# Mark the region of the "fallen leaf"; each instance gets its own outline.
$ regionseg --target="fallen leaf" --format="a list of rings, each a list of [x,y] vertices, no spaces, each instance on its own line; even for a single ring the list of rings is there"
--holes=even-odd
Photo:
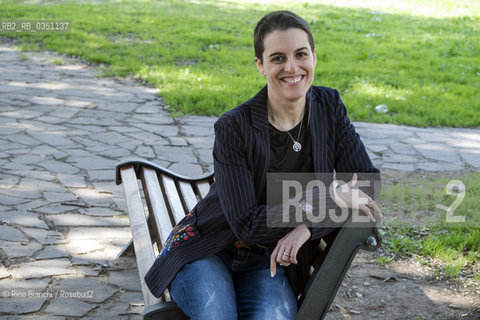
[[[397,279],[396,278],[392,276],[388,278],[383,277],[383,276],[374,275],[370,275],[368,276],[375,279],[382,280],[384,282],[390,282],[397,281]]]
[[[337,304],[337,306],[342,313],[348,313],[348,311],[344,308],[341,306]]]
[[[382,281],[385,282],[393,282],[398,280],[394,277],[390,277]]]

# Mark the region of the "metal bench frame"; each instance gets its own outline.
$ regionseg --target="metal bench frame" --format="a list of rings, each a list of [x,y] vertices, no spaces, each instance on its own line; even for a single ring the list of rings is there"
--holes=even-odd
[[[123,162],[116,167],[116,185],[123,184],[129,218],[131,226],[132,239],[119,256],[132,252],[132,243],[136,258],[145,304],[145,308],[143,313],[144,319],[158,319],[179,320],[188,319],[171,299],[167,289],[159,299],[154,297],[150,292],[144,281],[144,277],[155,260],[155,244],[159,253],[165,241],[173,227],[208,193],[209,187],[214,180],[213,174],[194,179],[178,175],[145,160]],[[358,227],[344,227],[336,230],[323,241],[323,249],[319,248],[318,263],[311,276],[301,300],[296,319],[310,319],[315,320],[324,318],[350,266],[352,261],[359,249],[374,250],[380,246],[380,237],[374,224],[368,223]]]

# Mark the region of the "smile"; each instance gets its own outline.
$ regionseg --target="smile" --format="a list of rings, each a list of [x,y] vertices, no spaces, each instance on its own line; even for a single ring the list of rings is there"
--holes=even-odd
[[[293,85],[298,83],[302,80],[304,76],[303,75],[299,75],[297,76],[291,77],[287,77],[280,79],[283,81],[289,84]]]

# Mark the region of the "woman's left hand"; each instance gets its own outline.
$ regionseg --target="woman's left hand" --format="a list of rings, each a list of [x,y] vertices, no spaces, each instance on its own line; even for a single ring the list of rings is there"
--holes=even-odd
[[[297,264],[297,254],[302,245],[310,238],[311,232],[305,224],[301,224],[289,232],[289,233],[279,240],[271,256],[270,263],[271,276],[274,277],[276,273],[277,262],[278,263],[283,266],[288,266],[292,263]]]

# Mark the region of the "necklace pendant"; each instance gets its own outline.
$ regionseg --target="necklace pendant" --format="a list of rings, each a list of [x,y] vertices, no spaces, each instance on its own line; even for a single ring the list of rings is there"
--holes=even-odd
[[[302,147],[300,143],[297,141],[295,141],[293,145],[293,149],[295,152],[299,152],[300,151]]]

